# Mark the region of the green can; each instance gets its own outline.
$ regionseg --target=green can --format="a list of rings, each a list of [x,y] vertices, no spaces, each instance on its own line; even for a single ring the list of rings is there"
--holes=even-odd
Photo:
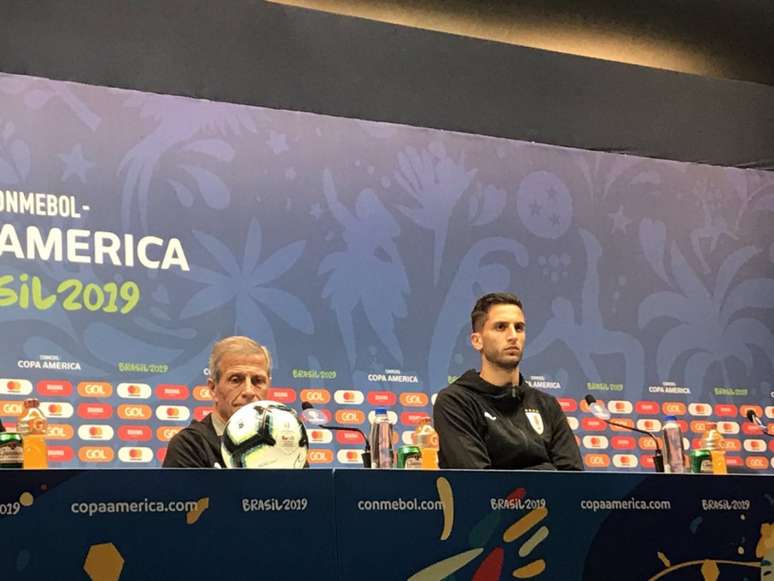
[[[401,445],[397,451],[397,467],[401,469],[421,469],[421,451],[419,447],[414,445]]]
[[[23,442],[21,434],[14,432],[0,432],[0,469],[8,468],[9,469],[19,469],[23,468]]]
[[[689,458],[691,470],[692,473],[712,473],[712,462],[710,450],[704,449],[699,449],[695,450],[691,450],[689,454]]]

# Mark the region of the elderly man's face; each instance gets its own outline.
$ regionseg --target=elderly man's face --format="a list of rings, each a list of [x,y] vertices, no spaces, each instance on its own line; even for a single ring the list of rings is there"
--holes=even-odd
[[[219,365],[220,371],[220,378],[216,384],[211,378],[208,383],[212,391],[215,410],[223,420],[228,420],[237,409],[253,401],[265,399],[270,385],[270,379],[267,361],[263,354],[252,354],[228,353],[221,358]]]

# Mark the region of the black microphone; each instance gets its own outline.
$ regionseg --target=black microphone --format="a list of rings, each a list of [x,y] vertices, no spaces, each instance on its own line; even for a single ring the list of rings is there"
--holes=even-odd
[[[587,394],[584,399],[588,405],[590,410],[594,416],[610,425],[637,432],[647,435],[654,440],[656,450],[653,456],[655,472],[664,472],[664,463],[663,454],[658,439],[652,432],[612,421],[609,419],[610,415],[606,408],[598,402],[593,395]]]
[[[763,423],[759,417],[752,408],[747,411],[746,417],[749,421],[762,430],[762,434],[766,435],[770,437],[774,436],[768,430],[767,425]]]
[[[6,430],[2,422],[2,419],[0,419],[0,433],[5,432]]]
[[[302,409],[302,417],[308,422],[321,428],[336,431],[355,432],[363,436],[365,443],[365,447],[364,451],[361,455],[363,465],[366,469],[371,467],[371,452],[370,443],[368,438],[363,431],[356,427],[349,427],[334,425],[330,425],[326,424],[326,418],[324,414],[318,410],[314,408],[313,404],[307,401],[302,401],[301,405]]]

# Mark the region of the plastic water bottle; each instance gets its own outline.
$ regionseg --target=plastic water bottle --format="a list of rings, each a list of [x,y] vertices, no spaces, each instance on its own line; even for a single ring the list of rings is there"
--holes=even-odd
[[[415,444],[420,448],[421,454],[421,469],[438,469],[438,454],[439,448],[438,435],[431,422],[431,418],[426,416],[421,418],[414,432],[413,437]]]
[[[23,439],[23,461],[24,469],[41,469],[48,468],[46,437],[48,428],[47,418],[39,407],[39,402],[35,397],[24,400],[24,411],[18,422],[17,428]]]
[[[376,408],[369,439],[371,450],[372,459],[371,468],[395,468],[395,458],[393,450],[393,427],[385,408]]]
[[[686,472],[683,453],[684,454],[681,430],[676,418],[672,416],[668,416],[663,426],[662,433],[664,445],[665,461],[665,472],[670,473],[682,473]]]

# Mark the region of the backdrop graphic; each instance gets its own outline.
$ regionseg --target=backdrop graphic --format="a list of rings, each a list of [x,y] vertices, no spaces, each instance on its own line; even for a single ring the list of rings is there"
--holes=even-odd
[[[709,420],[720,421],[732,467],[772,471],[774,447],[743,422],[747,406],[774,420],[774,242],[774,174],[647,159],[425,129],[103,88],[2,74],[0,82],[0,311],[5,347],[0,354],[0,418],[12,426],[25,396],[39,396],[51,423],[51,461],[66,466],[157,465],[172,433],[209,410],[205,370],[209,348],[217,338],[234,333],[250,335],[268,345],[274,355],[272,398],[298,406],[306,398],[340,422],[363,426],[372,407],[388,405],[405,437],[449,379],[478,364],[468,340],[470,308],[482,292],[513,290],[525,301],[528,330],[524,371],[535,386],[558,396],[577,433],[589,468],[647,469],[648,441],[606,429],[579,404],[588,391],[607,402],[618,418],[657,430],[664,414],[678,415],[688,439],[697,439]],[[323,466],[356,464],[359,439],[314,429],[312,462]]]

